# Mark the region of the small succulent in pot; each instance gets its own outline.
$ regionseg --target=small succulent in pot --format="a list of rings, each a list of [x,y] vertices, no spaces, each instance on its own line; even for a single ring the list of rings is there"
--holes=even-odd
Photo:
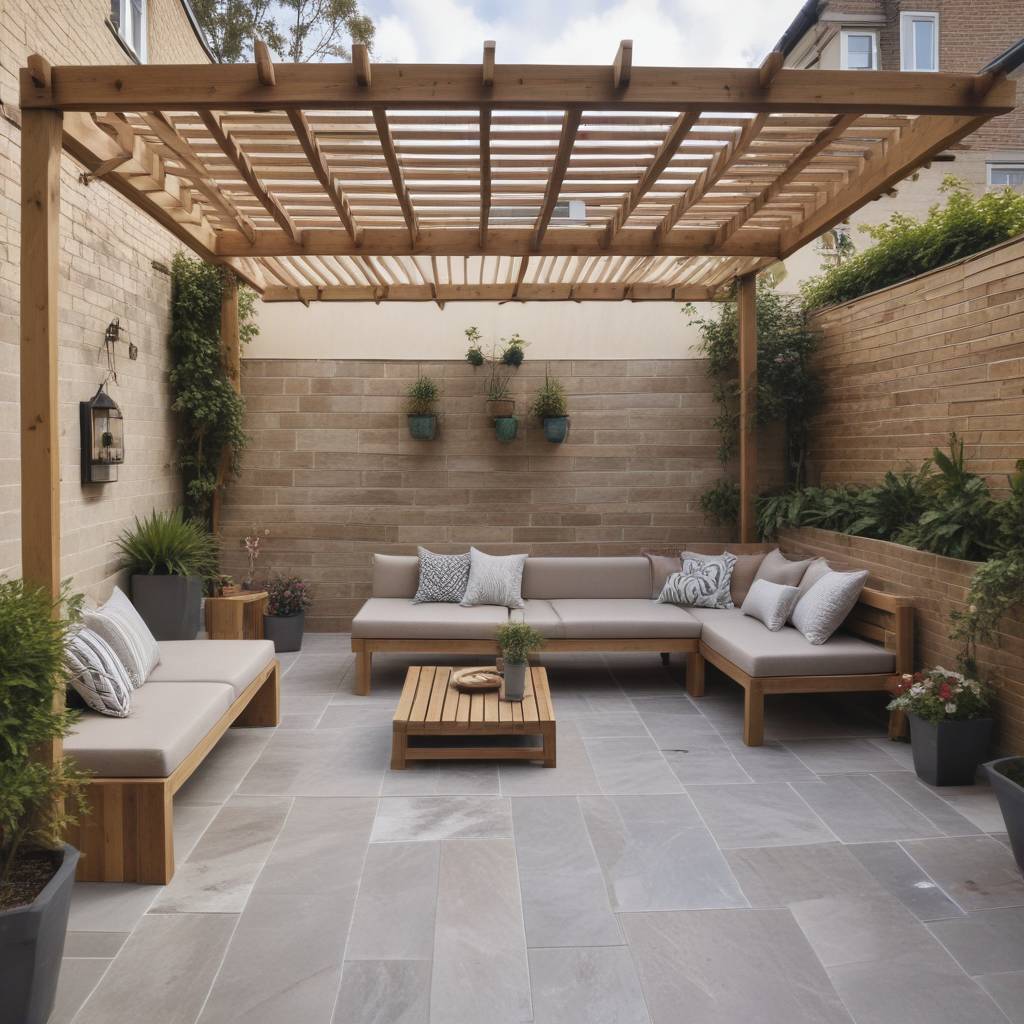
[[[268,597],[267,608],[264,618],[264,635],[266,639],[272,640],[278,653],[301,650],[304,627],[304,612],[313,604],[308,584],[298,576],[277,576],[268,581],[266,588]]]
[[[485,361],[485,357],[480,343],[482,336],[478,328],[474,326],[470,326],[464,332],[469,344],[465,357],[470,364],[475,367],[481,366]]]
[[[505,365],[510,367],[517,368],[522,365],[525,357],[524,348],[528,343],[516,333],[506,340],[500,356],[500,362]]]
[[[564,386],[558,379],[550,376],[546,373],[544,383],[538,391],[530,408],[531,414],[542,422],[545,436],[552,443],[562,443],[568,435],[569,421],[567,399]]]
[[[497,638],[504,662],[504,683],[502,697],[507,700],[522,700],[525,693],[525,682],[529,655],[542,647],[544,643],[543,635],[524,622],[509,622],[498,629]]]
[[[417,439],[430,440],[436,435],[437,419],[434,408],[440,394],[440,390],[436,382],[431,378],[421,374],[409,387],[406,392],[408,420],[411,436]]]

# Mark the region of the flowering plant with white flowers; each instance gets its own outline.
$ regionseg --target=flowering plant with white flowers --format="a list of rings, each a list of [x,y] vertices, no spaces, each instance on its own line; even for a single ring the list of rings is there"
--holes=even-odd
[[[905,673],[897,678],[897,696],[888,704],[888,709],[908,712],[934,724],[946,720],[960,721],[988,717],[990,713],[991,687],[987,684],[975,679],[965,677],[962,673],[937,666],[926,672]]]

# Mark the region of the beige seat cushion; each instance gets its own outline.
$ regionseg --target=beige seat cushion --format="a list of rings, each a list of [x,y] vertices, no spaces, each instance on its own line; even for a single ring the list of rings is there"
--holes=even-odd
[[[550,602],[562,625],[564,638],[619,639],[694,638],[700,636],[701,624],[686,610],[673,605],[657,603],[645,597],[637,599],[563,599]]]
[[[837,633],[822,645],[813,645],[796,629],[788,625],[776,632],[769,631],[762,623],[744,614],[738,609],[691,609],[692,614],[703,626],[701,637],[703,643],[754,677],[869,674],[893,672],[895,663],[893,654],[880,646],[849,634]]]
[[[644,556],[611,556],[607,557],[529,557],[524,567],[522,593],[523,599],[539,599],[546,600],[601,597],[649,599],[652,591],[652,577],[650,561]]]
[[[118,719],[86,711],[64,742],[64,751],[80,768],[105,778],[167,778],[198,744],[234,701],[234,690],[226,683],[190,682],[163,683],[148,680],[146,686],[134,691],[130,718]]]
[[[512,612],[510,617],[514,621],[523,621],[541,633],[545,638],[552,639],[565,638],[565,627],[550,601],[535,599],[525,601],[523,609]]]
[[[148,677],[148,682],[171,683],[220,683],[230,685],[236,697],[275,659],[274,642],[267,640],[193,640],[189,641],[160,641],[160,662]]]
[[[445,603],[412,604],[411,600],[400,598],[372,598],[366,601],[353,620],[352,636],[357,638],[400,639],[495,639],[497,629],[508,621],[508,608],[489,605],[466,607]]]

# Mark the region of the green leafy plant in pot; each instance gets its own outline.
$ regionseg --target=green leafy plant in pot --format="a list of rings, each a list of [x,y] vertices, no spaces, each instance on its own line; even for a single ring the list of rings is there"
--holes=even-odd
[[[440,392],[438,385],[432,378],[420,374],[406,391],[409,430],[413,438],[423,440],[432,440],[436,436],[437,418],[434,407],[439,398]]]
[[[543,635],[524,622],[509,622],[498,629],[497,640],[502,653],[504,665],[503,673],[504,681],[502,696],[505,700],[521,701],[525,693],[525,684],[529,655],[542,647],[544,642]]]
[[[199,632],[203,590],[206,581],[217,579],[218,557],[215,538],[201,522],[185,517],[180,509],[167,512],[154,512],[142,521],[136,518],[134,527],[123,532],[116,543],[122,556],[121,567],[130,574],[132,602],[157,640],[193,640]]]
[[[475,326],[471,326],[464,331],[468,342],[468,346],[465,358],[474,368],[483,365],[485,361],[485,357],[480,343],[482,338],[480,331]]]
[[[48,593],[19,580],[0,580],[0,995],[0,1024],[45,1024],[53,1009],[66,931],[78,851],[61,841],[65,830],[82,810],[83,776],[69,760],[43,761],[35,756],[68,733],[77,715],[64,706],[65,642],[81,603],[64,593],[56,606]]]
[[[542,422],[545,439],[553,443],[563,443],[567,438],[570,424],[567,398],[564,386],[559,380],[545,373],[544,383],[538,391],[530,408],[531,415]]]
[[[888,706],[889,711],[904,711],[909,717],[915,770],[921,779],[933,786],[970,785],[974,783],[978,766],[988,757],[994,722],[990,714],[991,688],[985,683],[960,673],[936,667],[928,671],[904,674],[897,679],[897,695]]]
[[[304,613],[313,603],[308,585],[299,577],[276,576],[267,582],[266,589],[268,595],[267,610],[264,616],[264,637],[274,642],[276,652],[281,653],[301,650],[304,627]]]
[[[517,368],[521,366],[524,360],[525,356],[524,348],[528,343],[515,332],[509,339],[505,340],[499,358],[502,364],[510,367]]]

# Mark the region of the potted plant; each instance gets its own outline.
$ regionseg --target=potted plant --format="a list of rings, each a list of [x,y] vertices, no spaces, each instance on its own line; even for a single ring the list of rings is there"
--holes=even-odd
[[[268,581],[266,588],[268,596],[267,609],[264,619],[264,637],[274,642],[276,652],[281,653],[301,650],[304,627],[304,612],[312,603],[308,586],[301,578],[278,576]]]
[[[1018,866],[1024,874],[1024,757],[1015,756],[996,759],[984,765],[987,775],[998,800],[1011,845]]]
[[[485,361],[485,357],[480,343],[482,336],[478,329],[474,326],[470,326],[464,332],[469,344],[465,358],[472,366],[477,367],[481,366]]]
[[[63,698],[66,637],[80,601],[68,601],[62,616],[47,592],[17,580],[0,580],[0,842],[0,1024],[45,1024],[53,1009],[64,944],[78,851],[61,841],[64,830],[82,809],[82,774],[67,759],[51,764],[33,757],[68,733],[76,714],[66,709]]]
[[[498,361],[492,361],[487,388],[487,402],[488,414],[494,419],[513,417],[515,408],[515,401],[510,396],[511,374],[501,372]]]
[[[185,517],[180,509],[168,512],[154,512],[141,523],[136,517],[134,527],[123,532],[117,543],[122,556],[121,567],[130,574],[132,601],[157,640],[193,640],[199,632],[203,591],[206,581],[216,578],[218,557],[215,539],[202,523]]]
[[[540,633],[524,622],[510,622],[499,628],[497,637],[503,660],[503,679],[502,697],[506,700],[521,701],[525,693],[525,684],[529,655],[543,646],[544,638]]]
[[[436,436],[437,418],[433,408],[439,397],[439,387],[433,379],[420,374],[406,391],[409,431],[414,439],[431,440]]]
[[[905,711],[909,716],[915,770],[920,778],[934,786],[974,784],[977,767],[988,757],[993,725],[990,712],[991,692],[987,684],[939,666],[928,671],[903,674],[897,681],[897,695],[888,706],[889,710]]]
[[[521,367],[525,357],[524,348],[528,343],[524,340],[516,333],[511,336],[506,342],[503,338],[504,345],[500,355],[500,362],[504,365],[514,368]]]
[[[545,373],[545,380],[535,397],[530,410],[532,415],[542,422],[544,435],[547,440],[553,443],[563,443],[569,432],[569,420],[565,388],[561,382]]]
[[[265,529],[261,532],[258,527],[254,526],[251,534],[243,538],[243,542],[248,560],[248,570],[246,578],[242,582],[242,589],[246,591],[254,591],[259,588],[255,578],[257,561],[259,556],[262,539],[270,535],[270,529]]]

